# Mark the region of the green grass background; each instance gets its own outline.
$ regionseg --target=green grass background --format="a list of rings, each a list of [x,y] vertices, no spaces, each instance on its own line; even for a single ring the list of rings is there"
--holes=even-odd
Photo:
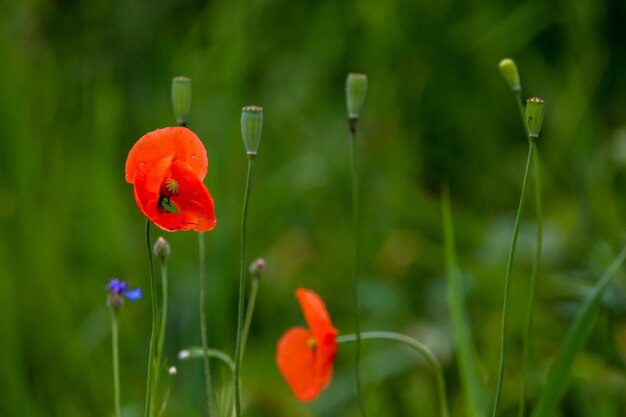
[[[288,327],[305,323],[293,294],[299,285],[316,290],[326,301],[336,326],[346,334],[354,328],[350,295],[351,215],[348,133],[345,120],[344,79],[349,70],[368,73],[369,90],[360,130],[362,205],[361,283],[363,330],[394,330],[416,336],[434,350],[446,370],[453,416],[465,416],[446,301],[440,210],[441,182],[449,179],[470,327],[476,341],[480,377],[492,396],[495,385],[504,267],[520,189],[527,144],[514,100],[496,67],[503,56],[517,60],[525,94],[546,99],[546,117],[540,142],[545,204],[545,245],[531,358],[531,405],[579,304],[622,244],[626,213],[626,57],[624,50],[626,6],[623,1],[452,1],[344,1],[226,0],[212,1],[76,1],[26,0],[0,3],[0,415],[4,417],[109,416],[112,412],[109,318],[104,287],[109,277],[118,277],[147,290],[147,262],[143,239],[144,220],[124,179],[124,160],[133,143],[146,132],[173,124],[169,98],[170,78],[181,74],[193,78],[191,126],[204,141],[210,160],[206,183],[215,199],[218,227],[207,236],[210,344],[234,352],[240,220],[246,160],[239,129],[240,107],[254,103],[265,107],[265,127],[255,171],[249,213],[249,261],[260,255],[268,259],[243,369],[244,399],[247,416],[358,416],[352,381],[352,345],[341,346],[333,382],[317,401],[303,406],[293,398],[274,365],[275,342]],[[620,275],[605,297],[602,313],[585,352],[577,360],[560,415],[621,417],[626,414],[626,287]],[[177,364],[176,351],[199,342],[197,243],[195,233],[162,233],[173,245],[170,262],[171,304],[166,351],[170,363],[180,366],[167,416],[202,416],[203,388],[201,362]],[[436,416],[435,381],[427,366],[410,352],[386,343],[366,342],[363,353],[366,404],[372,416]],[[149,302],[128,303],[120,315],[123,416],[142,416],[150,321]],[[520,380],[521,334],[534,237],[534,215],[530,201],[525,212],[513,281],[509,355],[501,415],[515,415]],[[215,365],[216,381],[224,373]]]

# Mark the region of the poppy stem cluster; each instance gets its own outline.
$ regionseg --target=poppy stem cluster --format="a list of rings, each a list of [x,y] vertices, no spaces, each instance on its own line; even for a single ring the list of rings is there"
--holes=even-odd
[[[543,236],[543,213],[541,197],[541,187],[539,161],[536,145],[543,122],[544,110],[544,103],[542,99],[532,98],[528,100],[525,107],[522,96],[522,87],[516,64],[513,60],[507,58],[500,61],[499,66],[502,77],[509,86],[515,98],[529,144],[529,148],[518,209],[515,220],[505,277],[501,329],[498,375],[492,413],[492,417],[497,417],[504,375],[504,370],[507,346],[508,311],[510,284],[522,214],[526,197],[532,164],[534,168],[535,206],[537,222],[536,244],[529,289],[529,296],[524,327],[522,365],[523,371],[522,386],[520,395],[519,412],[520,417],[525,415],[527,375],[527,369],[537,281],[541,259]]]

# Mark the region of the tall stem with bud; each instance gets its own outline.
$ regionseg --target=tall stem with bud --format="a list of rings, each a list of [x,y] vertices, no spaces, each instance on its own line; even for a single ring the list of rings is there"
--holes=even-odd
[[[208,356],[208,336],[206,318],[206,273],[205,250],[205,236],[204,232],[198,232],[199,269],[200,286],[199,297],[200,330],[202,346],[204,351],[203,362],[204,377],[205,381],[207,416],[212,416],[212,388],[210,364]],[[180,76],[173,78],[171,91],[172,105],[173,112],[175,116],[177,125],[182,126],[187,126],[190,113],[192,93],[192,88],[191,79]]]
[[[525,170],[520,201],[516,218],[505,279],[501,334],[501,340],[498,375],[492,417],[497,415],[502,389],[507,341],[506,334],[508,315],[509,288],[521,216],[526,194],[527,184],[530,173],[530,166],[534,164],[535,172],[535,194],[538,220],[537,245],[531,278],[531,287],[529,293],[529,302],[525,324],[523,347],[523,378],[519,416],[523,417],[525,412],[526,380],[526,371],[529,352],[529,345],[537,278],[541,256],[542,234],[542,213],[538,161],[536,153],[536,144],[543,121],[544,107],[543,100],[536,98],[529,99],[525,110],[522,102],[521,85],[518,70],[513,60],[505,59],[498,64],[504,79],[510,87],[513,94],[515,95],[519,111],[523,118],[525,128],[529,142],[529,152]]]
[[[246,181],[242,211],[241,230],[240,276],[239,285],[237,331],[234,374],[235,392],[235,412],[237,417],[241,417],[241,387],[240,374],[243,351],[242,335],[243,331],[245,286],[245,274],[246,229],[248,202],[253,166],[262,134],[263,108],[256,106],[247,106],[242,109],[241,124],[242,136],[248,160]]]
[[[346,100],[348,116],[349,129],[351,136],[350,145],[351,149],[352,195],[353,238],[354,240],[352,265],[353,273],[353,293],[355,316],[355,332],[356,336],[355,357],[354,369],[355,373],[355,381],[357,396],[362,415],[366,417],[366,411],[363,398],[360,371],[361,336],[360,325],[360,304],[358,270],[359,246],[359,189],[357,132],[357,126],[363,106],[367,90],[367,75],[358,73],[351,73],[347,75],[346,84]]]

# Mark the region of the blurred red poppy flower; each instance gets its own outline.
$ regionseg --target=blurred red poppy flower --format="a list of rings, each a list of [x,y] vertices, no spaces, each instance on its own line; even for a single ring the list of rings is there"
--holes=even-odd
[[[278,367],[294,394],[300,401],[309,401],[315,399],[324,388],[329,384],[333,371],[333,362],[337,352],[337,344],[336,337],[338,330],[332,326],[330,317],[322,300],[316,293],[310,290],[301,288],[296,291],[296,296],[299,301],[309,328],[291,328],[278,341],[276,358]]]
[[[157,226],[167,231],[186,230],[191,229],[200,232],[210,231],[216,224],[213,200],[203,181],[207,172],[208,162],[206,151],[201,141],[193,131],[183,127],[168,127],[148,133],[139,139],[128,154],[125,170],[126,181],[134,185],[134,196],[139,209]]]

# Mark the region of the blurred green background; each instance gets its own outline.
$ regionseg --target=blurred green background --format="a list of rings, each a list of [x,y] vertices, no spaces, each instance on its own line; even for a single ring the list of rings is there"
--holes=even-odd
[[[525,94],[546,99],[546,117],[539,147],[543,175],[546,237],[532,350],[531,403],[582,299],[623,243],[626,214],[626,56],[624,52],[626,5],[622,0],[438,1],[269,1],[77,1],[25,0],[0,3],[0,416],[109,416],[112,412],[109,318],[104,287],[110,277],[118,277],[147,290],[147,263],[143,239],[144,221],[124,180],[124,160],[133,143],[146,132],[173,124],[169,94],[171,77],[185,74],[193,79],[192,127],[204,141],[209,157],[207,185],[215,199],[218,227],[207,236],[210,345],[234,352],[240,220],[246,160],[239,129],[240,107],[254,103],[265,106],[264,134],[254,176],[249,215],[249,261],[261,255],[268,260],[243,369],[244,399],[247,416],[358,416],[352,381],[352,345],[341,346],[332,385],[316,401],[303,406],[292,396],[274,365],[275,342],[288,327],[305,324],[293,293],[299,285],[314,289],[325,299],[336,326],[345,334],[354,329],[350,295],[351,223],[349,154],[343,84],[348,71],[367,72],[370,86],[359,134],[362,187],[362,327],[366,330],[393,330],[416,336],[434,350],[446,370],[453,416],[465,416],[446,301],[440,208],[441,184],[449,179],[470,325],[476,342],[480,376],[491,396],[495,385],[504,269],[528,146],[513,98],[496,67],[503,56],[517,60]],[[561,412],[563,416],[626,416],[626,287],[620,275],[605,298],[603,311],[585,352],[577,360]],[[167,415],[192,417],[204,414],[201,362],[177,363],[176,351],[199,342],[197,244],[196,234],[156,232],[170,240],[171,311],[166,348],[169,362],[179,367]],[[432,372],[411,352],[384,342],[367,342],[363,352],[366,404],[372,416],[436,416],[436,399]],[[151,306],[146,300],[127,305],[121,313],[122,400],[124,417],[142,416]],[[513,284],[509,354],[501,415],[515,415],[520,381],[521,325],[534,242],[534,213],[530,202],[524,216]],[[225,372],[214,365],[216,381]]]

